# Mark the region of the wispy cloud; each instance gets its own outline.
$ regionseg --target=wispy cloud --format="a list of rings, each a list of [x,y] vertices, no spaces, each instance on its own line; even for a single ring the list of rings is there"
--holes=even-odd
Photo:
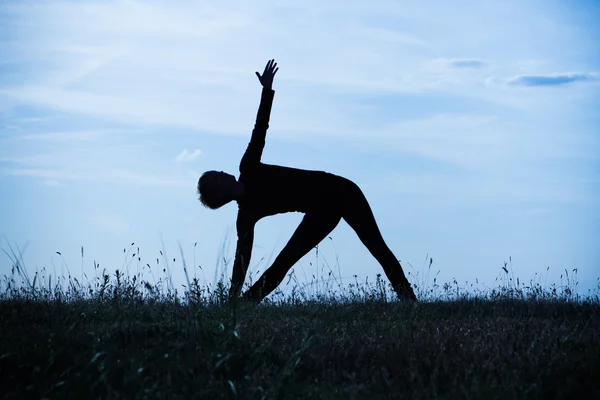
[[[418,2],[398,6],[392,1],[384,1],[373,7],[364,7],[358,2],[334,1],[325,5],[315,0],[291,6],[274,7],[266,0],[229,14],[224,6],[187,5],[173,8],[166,2],[62,3],[30,6],[10,5],[10,29],[19,33],[28,46],[10,47],[11,63],[29,65],[27,76],[0,84],[0,92],[11,104],[37,107],[59,113],[128,126],[184,128],[217,135],[248,135],[257,103],[257,83],[252,73],[266,58],[265,39],[271,44],[268,56],[276,56],[282,69],[277,78],[277,98],[272,119],[272,128],[284,133],[272,137],[314,141],[316,134],[323,138],[354,137],[382,150],[394,148],[471,166],[507,159],[510,148],[526,148],[530,139],[516,136],[501,121],[516,121],[513,110],[557,109],[561,104],[543,104],[534,90],[528,97],[499,85],[481,85],[490,73],[504,77],[537,71],[519,69],[520,59],[551,60],[539,42],[556,43],[569,39],[569,31],[558,29],[527,7],[519,15],[529,15],[512,21],[513,27],[493,48],[481,45],[502,29],[500,13],[516,14],[505,5],[467,5],[478,18],[467,18],[459,9],[445,8],[444,18],[425,12]],[[14,139],[51,142],[96,140],[101,133],[93,131],[77,133],[41,133],[37,130],[13,135]],[[171,149],[177,163],[196,161],[201,154],[186,143]],[[518,75],[514,84],[530,85],[538,75]],[[48,165],[27,166],[31,169],[69,170]],[[526,34],[534,29],[543,31],[541,39]],[[407,138],[401,132],[418,132],[418,136]],[[379,107],[385,110],[376,118],[371,115]],[[245,51],[222,51],[236,45]],[[89,162],[88,158],[80,157],[72,164]],[[561,133],[549,133],[548,144]],[[528,50],[526,59],[518,50],[522,47]],[[413,110],[420,115],[414,117],[406,110]],[[570,80],[584,80],[578,74]],[[60,156],[75,157],[66,151]],[[361,122],[367,128],[355,129]],[[370,110],[364,102],[375,104]]]
[[[183,178],[180,176],[159,176],[150,173],[144,174],[134,171],[114,168],[94,171],[78,171],[59,169],[21,168],[2,168],[0,172],[3,175],[40,178],[49,181],[94,181],[107,182],[117,184],[125,184],[137,186],[163,187],[180,188],[189,188],[194,186],[195,182],[191,179]]]
[[[101,131],[80,131],[70,132],[67,131],[63,132],[50,132],[16,135],[6,138],[15,141],[33,141],[42,142],[40,141],[49,142],[64,142],[71,143],[77,141],[92,141],[100,137],[104,133]]]
[[[362,7],[359,2],[334,1],[326,5],[313,0],[292,6],[274,7],[267,0],[228,14],[222,6],[191,5],[172,7],[162,2],[55,4],[9,7],[11,28],[29,45],[8,48],[13,63],[31,66],[20,79],[0,82],[0,98],[12,104],[36,107],[128,127],[118,136],[119,150],[107,149],[112,161],[100,171],[88,167],[92,158],[52,147],[35,150],[71,161],[72,167],[48,160],[11,169],[11,173],[43,175],[50,171],[57,182],[71,171],[88,171],[82,179],[112,179],[157,185],[173,185],[173,180],[148,179],[137,171],[135,179],[108,170],[132,171],[138,167],[116,166],[114,160],[133,161],[126,153],[117,153],[128,146],[145,144],[129,138],[132,125],[143,131],[165,127],[195,130],[202,134],[247,136],[257,106],[257,83],[252,73],[267,57],[263,44],[267,39],[271,45],[268,57],[276,56],[282,69],[277,78],[277,96],[271,127],[281,133],[273,137],[309,142],[319,139],[349,138],[373,149],[409,152],[421,157],[471,168],[502,165],[517,153],[524,161],[557,151],[558,129],[547,130],[536,154],[527,151],[536,139],[527,131],[538,131],[542,121],[521,121],[523,108],[529,110],[527,119],[539,109],[547,115],[564,107],[558,102],[534,91],[507,90],[504,77],[500,85],[483,85],[487,76],[514,77],[510,83],[523,86],[553,85],[594,80],[595,74],[536,75],[541,67],[551,68],[555,48],[540,45],[570,40],[570,32],[547,23],[547,16],[538,18],[534,9],[523,8],[523,17],[512,21],[513,27],[500,41],[492,32],[503,30],[499,13],[515,14],[511,7],[500,5],[468,5],[478,18],[467,18],[463,12],[448,8],[444,18],[425,12],[417,2],[398,7],[393,1],[383,1],[375,7]],[[52,145],[86,140],[113,143],[114,136],[92,130],[79,132],[30,132],[25,129],[12,139]],[[198,160],[202,153],[191,144],[182,143],[169,150],[165,162],[181,164]],[[25,145],[17,145],[1,154],[6,160],[31,156]],[[137,160],[150,160],[149,151],[141,153]],[[526,34],[533,30],[544,32],[541,38]],[[245,51],[222,51],[236,46]],[[494,40],[494,48],[482,44]],[[131,25],[134,15],[140,23]]]
[[[142,126],[152,125],[182,127],[226,134],[238,134],[247,126],[242,121],[230,117],[233,109],[242,110],[250,108],[243,102],[248,103],[249,97],[236,97],[230,92],[218,92],[209,94],[201,90],[195,94],[188,94],[164,87],[146,87],[134,94],[120,94],[123,88],[115,88],[115,94],[100,94],[94,91],[70,90],[48,86],[23,86],[19,88],[0,90],[0,96],[4,95],[17,102],[95,118],[102,118],[110,121],[123,122],[129,125]],[[198,118],[199,109],[203,118]],[[111,85],[115,82],[106,82],[106,85]]]
[[[373,137],[386,142],[389,149],[395,149],[417,155],[423,158],[466,169],[487,170],[492,170],[504,164],[513,158],[516,152],[523,154],[532,139],[530,135],[523,135],[524,128],[514,123],[510,123],[497,115],[444,113],[425,118],[414,118],[395,122],[378,132],[374,132]],[[546,153],[546,146],[541,145],[539,153]]]
[[[474,171],[465,173],[444,173],[418,172],[414,173],[394,172],[382,177],[377,177],[368,183],[367,189],[388,194],[417,196],[422,199],[426,199],[434,204],[512,204],[580,204],[596,200],[586,193],[581,183],[575,183],[567,176],[554,176],[548,172],[526,170],[520,175],[507,175],[499,171],[493,174],[481,175]]]
[[[577,82],[594,82],[599,80],[600,76],[598,73],[570,73],[566,74],[542,75],[521,75],[510,78],[507,82],[512,85],[529,86],[558,86],[576,83]]]
[[[404,45],[419,46],[424,46],[428,44],[425,41],[415,36],[408,35],[393,29],[387,29],[374,27],[364,29],[363,36],[368,37],[377,41],[388,42]]]
[[[338,97],[335,102],[319,100],[322,94],[341,92],[373,96],[395,94],[424,95],[453,95],[503,104],[520,103],[527,101],[494,87],[480,85],[491,59],[498,59],[489,48],[480,45],[489,33],[502,30],[498,12],[506,12],[504,6],[469,6],[479,17],[465,20],[463,12],[445,8],[444,18],[425,12],[418,2],[397,6],[393,1],[384,1],[373,7],[362,7],[359,2],[334,1],[325,5],[313,0],[292,6],[274,7],[266,0],[229,12],[227,6],[190,4],[173,7],[164,2],[68,3],[23,6],[16,4],[9,7],[11,30],[25,33],[21,38],[27,46],[16,47],[8,54],[15,63],[31,66],[10,84],[0,84],[0,94],[11,104],[22,104],[132,125],[163,125],[194,129],[213,134],[245,134],[254,110],[256,82],[253,73],[267,57],[277,57],[282,68],[277,79],[278,90],[277,115],[281,115],[284,92],[290,115],[297,115],[293,125],[300,130],[327,123],[332,127],[343,125],[347,115],[332,116],[335,107],[348,107],[348,100]],[[513,21],[513,28],[504,37],[508,44],[520,38],[527,49],[534,47],[525,32],[542,25],[545,41],[555,41],[559,31],[546,27],[545,22],[530,16],[525,20]],[[469,57],[435,58],[456,48],[455,43],[461,43],[460,52]],[[238,44],[245,51],[222,51]],[[510,76],[522,71],[495,71]],[[464,22],[459,30],[451,20]],[[266,40],[270,43],[268,55],[263,46]],[[496,48],[502,58],[507,48]],[[481,37],[472,37],[471,31],[480,32]],[[278,127],[288,122],[279,117]],[[304,109],[307,115],[298,115],[300,109]],[[569,39],[562,30],[559,37]],[[518,57],[517,50],[507,56]],[[421,67],[434,59],[427,69]]]
[[[197,159],[202,153],[200,149],[196,149],[192,150],[184,149],[179,153],[175,159],[177,163],[187,162],[191,162]]]
[[[103,211],[102,212],[98,212],[92,215],[90,219],[93,225],[113,233],[126,233],[129,229],[129,223],[124,219],[111,212]]]
[[[472,69],[480,69],[486,66],[488,64],[486,62],[480,59],[474,58],[455,58],[453,59],[438,59],[432,60],[426,63],[427,69],[436,72],[443,72],[451,70]]]
[[[57,180],[50,179],[42,182],[43,185],[51,187],[65,187],[65,185],[57,181]]]
[[[481,68],[485,66],[486,65],[484,61],[476,59],[455,59],[453,60],[448,60],[449,65],[454,68]]]

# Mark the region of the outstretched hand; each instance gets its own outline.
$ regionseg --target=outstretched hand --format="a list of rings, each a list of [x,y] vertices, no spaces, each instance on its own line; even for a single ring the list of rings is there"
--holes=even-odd
[[[257,71],[255,72],[260,82],[264,88],[272,89],[272,84],[275,73],[278,71],[277,63],[273,59],[268,61],[266,65],[262,75]]]

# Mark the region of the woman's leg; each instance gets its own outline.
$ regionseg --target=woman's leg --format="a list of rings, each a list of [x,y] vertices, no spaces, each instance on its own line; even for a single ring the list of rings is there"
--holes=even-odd
[[[341,219],[341,214],[339,208],[328,207],[330,208],[324,208],[320,211],[306,213],[300,224],[286,245],[282,250],[273,263],[243,296],[246,301],[259,302],[276,288],[285,277],[290,268],[312,249],[318,245],[337,225]]]
[[[355,183],[347,179],[343,185],[343,200],[342,215],[344,219],[352,228],[357,234],[361,241],[382,266],[387,276],[399,297],[406,300],[417,300],[414,292],[407,279],[399,262],[386,244],[380,232],[369,204],[361,190]]]

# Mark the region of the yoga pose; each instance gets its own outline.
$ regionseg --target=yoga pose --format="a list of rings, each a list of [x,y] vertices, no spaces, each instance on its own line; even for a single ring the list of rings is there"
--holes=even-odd
[[[322,171],[305,170],[261,163],[261,159],[274,95],[272,84],[274,76],[279,69],[273,59],[269,60],[262,75],[255,72],[263,87],[259,109],[250,141],[239,165],[239,179],[222,171],[207,171],[199,178],[198,185],[199,198],[203,205],[212,209],[216,209],[234,200],[238,202],[237,231],[238,237],[229,296],[233,298],[240,296],[250,260],[254,236],[255,223],[264,217],[280,213],[301,212],[305,214],[299,226],[273,263],[263,274],[242,296],[246,300],[258,303],[278,286],[292,266],[317,245],[334,229],[342,218],[353,228],[361,241],[381,265],[398,296],[404,300],[416,300],[416,296],[407,279],[399,262],[386,244],[379,230],[368,202],[361,190],[355,183],[345,178]]]

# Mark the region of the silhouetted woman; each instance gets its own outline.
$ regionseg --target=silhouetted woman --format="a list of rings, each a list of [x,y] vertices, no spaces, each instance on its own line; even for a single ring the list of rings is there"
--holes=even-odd
[[[399,297],[406,300],[416,300],[416,296],[407,279],[399,262],[383,240],[368,202],[359,187],[348,179],[322,171],[305,170],[265,164],[261,160],[274,94],[272,83],[278,68],[274,60],[269,60],[262,75],[255,72],[263,88],[256,121],[248,147],[240,162],[238,179],[222,171],[207,171],[199,178],[198,189],[200,200],[207,208],[216,209],[233,200],[237,201],[239,207],[236,226],[238,238],[229,296],[236,297],[240,295],[251,256],[255,224],[264,217],[285,212],[301,212],[305,214],[299,226],[273,263],[242,297],[248,301],[259,302],[278,286],[292,266],[317,245],[334,229],[342,218],[352,227],[362,242],[381,265]]]

